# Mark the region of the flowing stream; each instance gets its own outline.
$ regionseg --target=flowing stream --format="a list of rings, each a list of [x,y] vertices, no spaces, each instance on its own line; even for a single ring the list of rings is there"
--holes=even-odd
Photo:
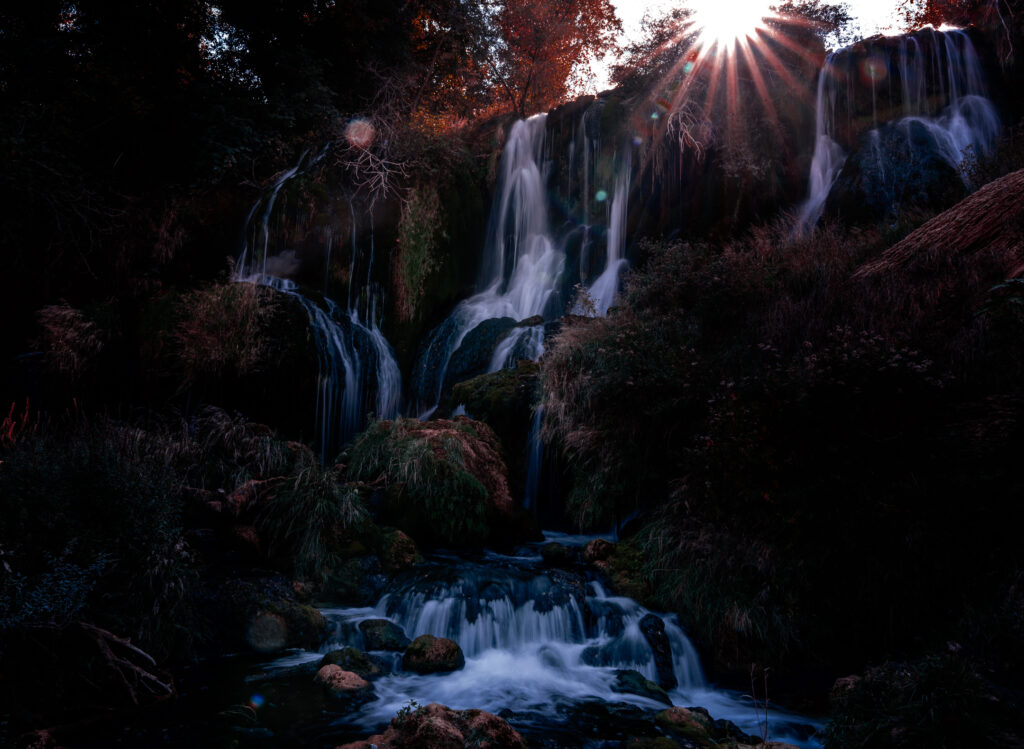
[[[266,665],[268,674],[316,666],[323,654],[341,646],[366,647],[358,623],[370,619],[387,619],[399,625],[410,638],[427,633],[458,641],[466,657],[466,667],[450,674],[425,676],[401,671],[401,653],[382,651],[369,653],[386,672],[374,681],[374,699],[333,722],[334,731],[358,737],[378,732],[412,700],[421,705],[436,701],[455,709],[477,708],[502,715],[527,737],[559,737],[554,745],[569,747],[599,746],[613,734],[652,717],[667,705],[649,697],[618,690],[616,673],[627,668],[665,686],[673,705],[705,707],[715,719],[729,719],[750,735],[761,735],[758,709],[749,697],[708,684],[697,653],[674,616],[650,612],[628,597],[614,596],[580,570],[558,570],[543,564],[536,544],[509,556],[489,552],[475,557],[439,556],[397,576],[373,607],[321,609],[335,630],[331,640],[317,652],[295,651]],[[813,736],[820,723],[769,707],[767,731],[772,738],[807,747],[821,746]],[[547,536],[567,546],[579,545],[593,537]]]

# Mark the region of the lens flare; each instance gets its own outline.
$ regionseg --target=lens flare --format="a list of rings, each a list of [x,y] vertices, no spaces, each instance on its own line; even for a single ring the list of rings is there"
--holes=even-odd
[[[349,144],[357,148],[366,149],[372,144],[376,136],[376,132],[374,126],[365,119],[355,118],[348,122],[345,128],[344,135]]]

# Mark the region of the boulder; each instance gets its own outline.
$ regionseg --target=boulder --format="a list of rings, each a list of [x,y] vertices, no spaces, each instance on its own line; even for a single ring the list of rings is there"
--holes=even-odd
[[[583,561],[589,564],[606,561],[615,552],[615,544],[604,539],[594,539],[585,545],[583,551]]]
[[[365,647],[367,651],[384,650],[399,652],[405,650],[411,642],[401,627],[386,619],[372,619],[360,622],[358,626],[364,638]]]
[[[673,659],[670,642],[666,633],[664,621],[654,614],[647,614],[639,623],[640,630],[653,651],[658,680],[658,684],[665,690],[675,688],[678,684],[674,671]]]
[[[496,318],[483,321],[466,334],[458,348],[451,355],[445,376],[444,393],[450,393],[454,384],[486,372],[495,349],[499,343],[512,328],[516,327],[516,321],[511,318]]]
[[[575,550],[562,544],[555,542],[551,542],[542,546],[540,550],[541,555],[545,563],[551,566],[560,567],[568,566],[574,564],[577,560]]]
[[[368,605],[377,600],[386,581],[380,559],[373,554],[346,559],[328,578],[325,585],[326,594],[333,600],[353,605]]]
[[[295,647],[309,649],[317,649],[327,636],[327,623],[320,611],[314,607],[296,601],[292,585],[281,576],[264,578],[242,579],[229,579],[205,590],[199,597],[205,615],[214,623],[215,631],[225,633],[229,639],[226,647],[249,646],[258,652],[269,653],[282,649]]]
[[[382,674],[381,668],[368,657],[364,652],[352,647],[346,647],[339,649],[333,650],[326,654],[320,662],[320,666],[336,665],[348,672],[352,672],[365,679],[371,679]]]
[[[641,674],[634,670],[616,670],[616,680],[612,687],[613,692],[638,695],[671,706],[672,702],[668,694],[657,684],[647,679]]]
[[[456,642],[446,638],[439,638],[426,634],[417,637],[407,648],[402,659],[402,669],[420,674],[447,673],[462,669],[465,665],[465,658],[461,648]]]
[[[329,664],[321,667],[314,678],[316,682],[324,686],[333,696],[345,697],[366,692],[372,689],[372,685],[356,673],[344,670],[339,665]]]
[[[392,530],[384,535],[381,542],[381,560],[385,571],[390,573],[399,572],[424,560],[412,538],[400,530]]]
[[[392,721],[385,733],[372,736],[365,740],[342,745],[340,749],[526,749],[526,742],[507,722],[492,714],[479,710],[456,711],[435,703],[413,709],[403,709]]]
[[[655,724],[671,736],[694,742],[699,746],[710,747],[716,745],[711,735],[713,728],[713,722],[706,713],[689,708],[679,707],[672,707],[659,713],[655,717]]]

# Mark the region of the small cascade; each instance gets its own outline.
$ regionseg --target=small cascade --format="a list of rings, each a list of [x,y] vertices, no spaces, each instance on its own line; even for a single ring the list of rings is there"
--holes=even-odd
[[[815,146],[808,182],[808,196],[797,210],[797,232],[807,231],[815,226],[850,157],[847,150],[856,148],[858,161],[853,172],[870,201],[885,200],[884,211],[897,209],[902,198],[909,193],[917,198],[921,190],[909,186],[910,182],[923,180],[935,161],[960,174],[966,187],[971,187],[967,170],[962,168],[965,158],[990,154],[1001,124],[993,103],[989,100],[981,63],[968,34],[960,29],[941,31],[929,28],[898,39],[876,39],[830,54],[819,75],[817,90]],[[859,137],[854,123],[866,113],[863,87],[870,87],[872,130]]]
[[[461,302],[446,320],[432,332],[423,346],[415,372],[415,388],[419,409],[425,414],[431,412],[440,399],[451,359],[469,333],[485,321],[506,318],[516,322],[538,316],[547,318],[556,312],[559,288],[565,264],[565,254],[553,238],[548,219],[547,180],[548,163],[545,157],[545,115],[537,115],[513,124],[503,153],[497,191],[489,222],[481,282],[484,290]],[[506,359],[522,342],[535,340],[535,335],[520,332],[510,344]],[[535,345],[532,350],[523,350],[521,358],[536,358],[540,352]]]
[[[595,313],[600,316],[605,316],[613,304],[619,289],[619,281],[620,273],[627,263],[625,259],[627,207],[631,173],[631,152],[627,147],[619,162],[610,209],[610,218],[608,224],[606,261],[604,270],[587,290],[594,305]]]
[[[394,418],[401,406],[402,381],[394,350],[381,331],[380,325],[384,304],[382,287],[373,282],[374,246],[371,221],[369,257],[365,269],[365,284],[357,284],[355,273],[358,259],[363,256],[357,241],[355,206],[349,201],[352,228],[347,306],[344,310],[324,293],[320,303],[301,293],[299,286],[287,276],[295,272],[302,263],[293,250],[274,245],[272,224],[280,191],[289,180],[304,173],[319,162],[327,152],[326,147],[312,159],[305,152],[296,165],[278,176],[253,207],[247,217],[246,239],[235,268],[234,281],[268,286],[295,298],[307,313],[318,355],[319,366],[315,418],[322,462],[331,459],[335,450],[357,434],[365,424],[367,413],[372,410],[380,419]],[[326,293],[334,237],[333,230],[329,227],[323,230],[326,261],[324,268],[324,288]],[[366,402],[372,383],[375,395],[373,404]]]
[[[590,745],[574,731],[574,712],[587,704],[627,705],[653,714],[666,706],[648,693],[635,693],[619,685],[622,670],[632,670],[664,686],[673,705],[705,705],[716,718],[727,718],[749,733],[758,733],[758,713],[742,695],[714,688],[706,682],[697,652],[674,616],[653,613],[628,597],[610,595],[600,584],[573,572],[545,567],[535,547],[511,556],[488,553],[471,561],[453,556],[440,557],[395,576],[384,595],[372,607],[323,609],[334,630],[333,638],[316,653],[300,650],[267,665],[271,671],[319,661],[323,653],[344,646],[366,649],[359,622],[384,618],[400,626],[409,639],[425,634],[456,640],[465,655],[465,668],[443,675],[420,675],[402,670],[401,653],[374,650],[368,654],[386,672],[374,681],[373,700],[349,711],[343,720],[356,736],[374,732],[413,700],[422,705],[437,701],[454,709],[475,708],[510,716],[516,727],[538,726],[543,735],[560,732],[575,738],[566,746]],[[806,747],[818,746],[807,720],[770,708],[768,718],[772,737]],[[589,538],[548,534],[561,543],[579,549]]]

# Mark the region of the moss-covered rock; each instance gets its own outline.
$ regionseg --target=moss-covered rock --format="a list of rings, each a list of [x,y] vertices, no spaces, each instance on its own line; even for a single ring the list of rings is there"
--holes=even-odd
[[[637,695],[668,705],[672,705],[671,697],[658,684],[647,679],[641,674],[634,670],[616,670],[616,680],[612,687],[613,691],[621,693]]]
[[[609,586],[616,594],[630,597],[641,601],[648,600],[651,593],[650,586],[644,575],[644,561],[635,537],[617,544],[612,554],[603,562],[595,562],[595,566],[607,575]]]
[[[373,687],[370,683],[354,672],[347,671],[335,664],[329,664],[321,667],[315,677],[315,681],[325,687],[332,695],[340,697],[347,697],[358,693],[370,691]]]
[[[461,416],[451,420],[420,421],[412,419],[378,422],[370,426],[349,451],[348,478],[356,480],[375,480],[382,477],[386,487],[386,504],[382,511],[386,519],[419,541],[454,547],[478,547],[491,540],[514,535],[520,521],[508,485],[506,467],[501,455],[501,447],[493,431],[485,424]]]
[[[401,627],[386,619],[372,619],[360,622],[359,628],[364,638],[365,647],[367,651],[384,650],[400,652],[405,650],[411,642]]]
[[[713,722],[708,715],[689,708],[679,707],[672,707],[659,713],[655,717],[655,723],[663,730],[673,736],[694,742],[701,746],[712,747],[715,743],[712,738]]]
[[[403,656],[402,663],[403,669],[421,674],[446,673],[462,669],[465,665],[465,658],[461,648],[456,642],[446,638],[439,638],[428,634],[417,636],[408,647]]]
[[[390,573],[402,571],[424,560],[412,538],[400,530],[391,530],[383,535],[381,542],[381,558],[384,570]]]
[[[550,542],[541,547],[540,552],[543,559],[546,564],[556,567],[565,567],[573,564],[578,561],[577,551],[572,548],[556,542]]]
[[[380,560],[376,555],[365,555],[347,559],[329,575],[325,584],[325,593],[331,600],[354,605],[367,605],[376,599],[386,579]]]
[[[508,462],[510,482],[518,496],[525,485],[528,455],[528,443],[534,409],[541,396],[538,364],[522,360],[517,367],[477,376],[454,385],[451,402],[462,405],[473,418],[484,422],[490,426],[500,438]]]
[[[346,647],[339,649],[333,650],[326,654],[320,662],[320,666],[333,665],[339,666],[346,671],[354,673],[365,679],[371,679],[382,674],[380,667],[370,659],[368,655],[362,651],[352,647]]]
[[[616,545],[604,539],[594,539],[585,545],[583,551],[583,561],[589,564],[593,564],[597,562],[603,562],[609,559],[615,551]]]

